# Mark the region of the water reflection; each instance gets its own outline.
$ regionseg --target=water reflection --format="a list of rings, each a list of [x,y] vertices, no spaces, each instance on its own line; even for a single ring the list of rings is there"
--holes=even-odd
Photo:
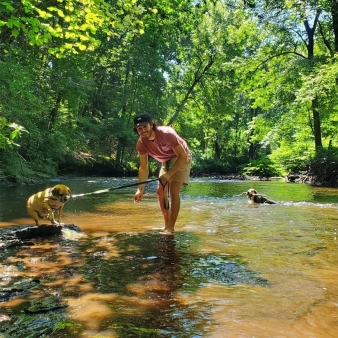
[[[204,322],[204,318],[198,319],[196,312],[180,304],[175,294],[184,282],[181,257],[183,253],[176,249],[176,240],[172,238],[162,237],[152,234],[141,235],[119,235],[107,241],[114,242],[114,251],[119,253],[112,259],[107,259],[107,246],[102,252],[101,240],[87,243],[85,247],[89,248],[90,253],[83,268],[82,274],[95,285],[95,290],[106,295],[110,294],[112,303],[110,307],[108,325],[116,330],[120,336],[130,335],[132,331],[137,336],[148,336],[155,333],[160,336],[171,337],[179,334],[183,335],[189,332],[199,332]],[[96,327],[96,329],[103,329],[103,327]],[[91,310],[94,305],[91,301]],[[103,299],[100,295],[97,299]],[[88,321],[84,324],[88,326]]]
[[[134,188],[116,192],[85,196],[66,202],[64,220],[79,226],[83,233],[64,232],[64,238],[33,239],[23,247],[0,252],[3,285],[30,277],[39,281],[40,287],[25,295],[0,303],[0,316],[20,312],[32,297],[42,297],[47,294],[60,294],[68,302],[67,315],[69,326],[63,331],[53,333],[50,337],[217,337],[335,337],[337,330],[338,297],[337,238],[338,211],[336,198],[338,189],[316,188],[301,184],[287,184],[283,182],[227,182],[195,179],[188,187],[182,190],[182,207],[177,226],[175,238],[161,237],[155,229],[163,225],[155,194],[155,184],[149,184],[144,201],[140,204],[132,204]],[[42,187],[5,188],[0,193],[1,210],[0,225],[32,223],[24,209],[24,199]],[[79,179],[67,182],[75,195],[125,184],[127,180]],[[277,201],[278,205],[250,205],[245,196],[236,196],[251,187]]]

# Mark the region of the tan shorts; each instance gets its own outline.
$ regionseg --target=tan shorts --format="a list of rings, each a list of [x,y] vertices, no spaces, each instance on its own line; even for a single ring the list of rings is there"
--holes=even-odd
[[[184,185],[188,185],[189,181],[191,166],[192,158],[191,154],[188,154],[188,162],[174,174],[171,178],[172,181],[182,182]],[[160,170],[159,177],[164,174],[173,166],[177,159],[177,157],[169,161],[168,166],[167,168],[167,162],[163,163],[162,162],[162,166]]]

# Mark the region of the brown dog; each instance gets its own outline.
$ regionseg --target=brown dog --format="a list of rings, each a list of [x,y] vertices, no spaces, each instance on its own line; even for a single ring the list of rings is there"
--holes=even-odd
[[[71,192],[67,185],[59,184],[55,186],[39,192],[29,197],[26,204],[28,214],[33,218],[37,226],[41,225],[40,224],[38,219],[48,217],[52,224],[61,224],[61,216],[64,205],[71,196]],[[54,211],[58,211],[57,222],[54,217]]]
[[[265,204],[263,203],[270,204],[276,204],[276,202],[269,200],[266,195],[259,194],[256,190],[251,188],[246,192],[244,192],[238,196],[245,194],[246,194],[249,199],[250,199],[252,203],[258,203]]]

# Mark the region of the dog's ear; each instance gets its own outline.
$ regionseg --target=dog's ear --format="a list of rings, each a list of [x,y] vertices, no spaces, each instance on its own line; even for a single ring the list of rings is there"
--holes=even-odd
[[[52,195],[57,197],[60,196],[60,192],[61,188],[57,185],[53,187],[51,191]]]

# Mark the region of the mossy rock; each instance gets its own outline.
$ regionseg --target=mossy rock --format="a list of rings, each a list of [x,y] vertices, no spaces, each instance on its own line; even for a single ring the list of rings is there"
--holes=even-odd
[[[58,295],[46,295],[45,297],[29,301],[27,306],[21,314],[13,314],[11,320],[7,323],[4,326],[0,331],[9,337],[22,338],[49,337],[52,332],[54,332],[59,322],[63,322],[66,319],[62,309],[68,306]]]
[[[25,310],[26,313],[34,313],[45,312],[58,309],[64,308],[68,306],[66,302],[62,301],[60,297],[57,295],[50,295],[44,297],[40,299],[36,299],[29,302],[29,305]]]
[[[57,323],[64,320],[64,314],[60,311],[52,311],[52,312],[41,314],[22,314],[12,317],[11,321],[5,325],[0,331],[5,334],[5,338],[7,336],[13,338],[26,338],[49,337],[52,332],[54,332]]]

